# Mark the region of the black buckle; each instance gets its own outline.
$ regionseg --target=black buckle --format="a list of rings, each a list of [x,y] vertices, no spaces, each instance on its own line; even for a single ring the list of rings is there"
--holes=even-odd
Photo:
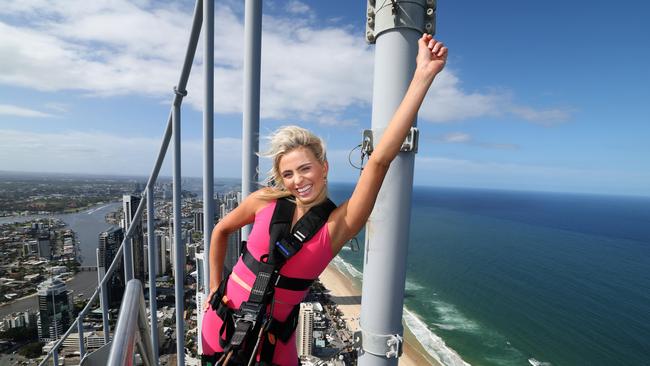
[[[230,342],[232,348],[239,348],[243,342],[247,337],[251,330],[253,330],[261,317],[264,304],[259,303],[243,302],[238,312],[233,313],[233,319],[235,330]]]

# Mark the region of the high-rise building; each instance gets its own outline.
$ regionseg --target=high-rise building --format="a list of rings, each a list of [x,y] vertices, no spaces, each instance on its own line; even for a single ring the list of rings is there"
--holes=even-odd
[[[43,282],[39,285],[37,294],[39,307],[39,316],[37,322],[38,334],[40,342],[48,342],[54,340],[59,339],[69,327],[72,320],[71,309],[66,284],[59,279],[55,278]]]
[[[132,237],[132,247],[133,273],[134,277],[144,283],[145,279],[145,275],[144,264],[145,260],[144,253],[144,240],[142,224],[142,215],[139,220],[135,221],[133,219],[142,198],[131,195],[123,195],[123,208],[124,218],[122,222],[122,226],[126,234],[131,225],[135,225],[134,231]]]
[[[23,312],[13,313],[7,316],[2,319],[2,328],[5,330],[14,328],[18,328],[34,326],[37,322],[36,318],[37,316],[32,310],[28,310]]]
[[[173,253],[172,238],[168,235],[163,235],[161,243],[161,268],[162,274],[168,274],[172,269],[171,267],[172,263]]]
[[[38,236],[38,253],[39,257],[47,259],[51,259],[52,257],[52,249],[50,241],[49,233],[44,233],[44,234]]]
[[[301,303],[300,306],[296,336],[297,348],[299,357],[308,356],[312,355],[313,345],[314,340],[313,333],[314,311],[312,303]]]
[[[224,264],[224,278],[229,275],[237,261],[241,253],[241,230],[237,230],[228,236],[227,249]],[[223,196],[221,205],[219,207],[219,217],[223,218],[230,212],[237,207],[241,199],[241,194],[238,192],[231,192]]]
[[[99,234],[99,258],[98,269],[102,278],[113,260],[124,238],[124,232],[122,228],[115,227]],[[107,283],[107,295],[109,307],[119,307],[125,287],[125,279],[123,261],[119,261],[118,266]]]
[[[204,230],[204,213],[202,212],[194,212],[193,219],[194,217],[194,230],[197,232],[203,232]]]
[[[38,243],[36,240],[32,240],[25,243],[24,242],[23,251],[23,255],[26,257],[34,254],[38,254]]]
[[[195,254],[196,271],[197,275],[196,298],[197,323],[198,347],[198,354],[203,354],[202,349],[202,335],[201,337],[202,329],[203,307],[205,302],[206,296],[203,292],[204,288],[203,286],[204,276],[204,266],[206,265],[204,253],[200,252]]]

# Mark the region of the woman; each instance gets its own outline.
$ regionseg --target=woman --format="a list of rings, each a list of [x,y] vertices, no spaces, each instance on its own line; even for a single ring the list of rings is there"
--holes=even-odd
[[[355,236],[368,219],[389,166],[400,150],[433,79],[445,66],[448,48],[425,33],[419,40],[415,71],[410,85],[401,103],[364,168],[350,198],[331,212],[325,223],[281,269],[280,274],[288,277],[314,279],[318,276],[349,239]],[[262,261],[269,253],[269,227],[271,218],[279,198],[293,196],[296,204],[292,221],[292,226],[312,208],[327,199],[327,182],[328,166],[322,141],[308,131],[291,125],[276,131],[271,138],[271,148],[268,155],[274,159],[270,179],[273,183],[272,188],[264,188],[250,195],[234,210],[220,221],[213,230],[209,255],[211,299],[217,291],[221,282],[228,235],[246,225],[253,223],[253,227],[248,239],[247,250],[257,261]],[[255,274],[245,265],[241,257],[219,293],[221,309],[239,309],[242,302],[247,301],[256,278]],[[202,324],[204,363],[229,362],[228,350],[223,354],[224,323],[207,301]],[[273,318],[284,321],[306,295],[307,290],[297,291],[276,287],[271,311]],[[298,365],[298,360],[294,330],[285,342],[268,335],[273,346],[272,365]],[[258,347],[255,351],[259,361],[262,350]]]

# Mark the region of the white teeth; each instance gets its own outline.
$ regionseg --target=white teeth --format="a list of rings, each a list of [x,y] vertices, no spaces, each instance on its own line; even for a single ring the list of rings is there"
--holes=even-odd
[[[296,190],[300,193],[303,193],[309,190],[310,188],[311,190],[312,185],[307,186]]]

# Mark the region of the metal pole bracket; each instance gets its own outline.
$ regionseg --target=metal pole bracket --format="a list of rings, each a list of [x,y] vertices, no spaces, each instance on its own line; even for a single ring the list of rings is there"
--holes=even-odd
[[[378,36],[385,31],[396,28],[411,28],[421,33],[425,32],[433,35],[435,33],[436,13],[436,0],[393,0],[389,1],[383,0],[367,0],[366,41],[370,44],[374,44]]]
[[[401,152],[412,152],[417,153],[418,151],[419,131],[417,127],[411,127],[410,131],[402,145],[400,149]],[[361,150],[363,155],[370,156],[374,149],[373,140],[373,130],[367,129],[363,131]]]
[[[362,329],[354,333],[354,337],[355,343],[361,345],[361,352],[367,352],[377,356],[385,357],[388,359],[401,357],[403,352],[403,345],[404,341],[402,336],[398,334],[392,334],[384,335],[376,334]]]

